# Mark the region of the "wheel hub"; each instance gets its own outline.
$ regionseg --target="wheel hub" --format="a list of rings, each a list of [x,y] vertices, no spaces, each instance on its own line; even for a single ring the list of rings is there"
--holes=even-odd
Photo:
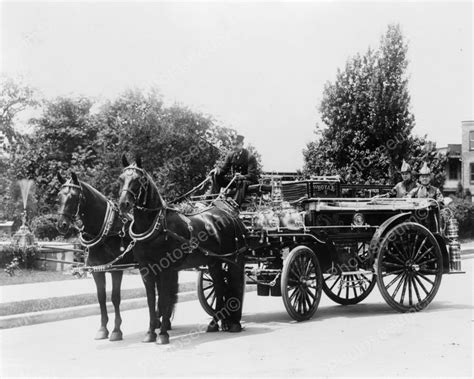
[[[420,265],[416,263],[411,259],[406,262],[405,266],[409,271],[414,272],[418,272],[420,269]]]

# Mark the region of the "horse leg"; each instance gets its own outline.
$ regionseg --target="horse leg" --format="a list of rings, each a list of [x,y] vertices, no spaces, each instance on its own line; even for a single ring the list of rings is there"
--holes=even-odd
[[[213,281],[215,294],[216,298],[216,312],[213,317],[207,328],[206,332],[215,332],[219,331],[219,321],[222,320],[222,327],[224,331],[226,328],[226,319],[228,315],[225,314],[224,301],[224,295],[225,285],[222,267],[222,263],[217,263],[209,266],[209,273]]]
[[[244,262],[240,256],[235,264],[229,264],[229,288],[232,295],[226,299],[226,303],[225,307],[230,313],[230,321],[229,332],[239,332],[242,330],[241,323],[240,323],[242,315],[244,284]]]
[[[121,286],[123,275],[123,271],[111,271],[112,281],[112,302],[114,307],[115,315],[115,321],[114,328],[110,336],[109,341],[117,341],[122,340],[122,332],[120,328],[122,321],[120,313],[121,291]]]
[[[178,285],[178,271],[168,269],[160,273],[160,278],[161,282],[160,286],[161,292],[160,297],[162,308],[161,308],[163,313],[162,322],[160,330],[159,337],[160,344],[169,344],[169,335],[167,331],[171,329],[171,322],[170,320],[174,310],[175,305],[177,301]]]
[[[162,309],[162,300],[160,295],[162,291],[160,287],[161,283],[158,273],[158,277],[156,281],[157,300],[156,315],[156,328],[161,328],[161,319],[163,314]]]
[[[149,342],[155,342],[157,336],[155,331],[157,318],[156,311],[156,290],[155,292],[156,275],[152,271],[152,267],[149,266],[145,269],[143,268],[140,270],[142,277],[143,282],[145,287],[149,312],[149,328],[145,337],[142,342],[148,343]]]
[[[107,329],[108,317],[106,303],[106,285],[105,272],[93,272],[93,276],[96,286],[97,294],[97,298],[99,303],[101,314],[101,325],[99,329],[96,334],[95,339],[97,340],[104,339],[108,338],[109,333]]]

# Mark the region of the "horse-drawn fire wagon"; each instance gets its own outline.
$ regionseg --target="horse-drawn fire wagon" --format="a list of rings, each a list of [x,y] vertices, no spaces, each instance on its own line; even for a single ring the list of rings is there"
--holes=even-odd
[[[261,184],[250,186],[247,201],[242,205],[239,217],[247,228],[245,260],[245,271],[248,283],[255,283],[259,296],[281,296],[286,309],[292,318],[299,321],[310,319],[317,310],[323,290],[331,300],[344,305],[355,304],[365,299],[377,285],[385,301],[394,309],[401,312],[422,310],[433,300],[439,288],[443,274],[460,273],[460,246],[458,242],[457,224],[450,211],[431,199],[392,199],[379,197],[349,198],[341,196],[346,190],[337,177],[316,177],[309,180],[290,180],[280,175],[267,175],[262,177]],[[203,267],[198,278],[198,296],[205,311],[211,315],[215,312],[215,295],[213,282],[208,272]],[[200,203],[204,198],[196,196],[191,199]]]

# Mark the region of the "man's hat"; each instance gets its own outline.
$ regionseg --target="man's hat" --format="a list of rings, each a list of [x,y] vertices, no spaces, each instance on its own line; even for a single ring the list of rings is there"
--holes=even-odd
[[[240,135],[236,135],[235,139],[234,140],[235,143],[242,143],[244,140],[244,136]]]
[[[419,172],[420,175],[430,175],[431,173],[431,171],[426,162],[425,161],[422,167]]]
[[[411,166],[404,160],[403,159],[402,165],[400,171],[402,173],[411,171]]]

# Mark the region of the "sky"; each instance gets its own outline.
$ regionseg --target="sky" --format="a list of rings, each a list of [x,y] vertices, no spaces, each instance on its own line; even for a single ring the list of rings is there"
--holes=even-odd
[[[321,101],[325,83],[335,81],[337,68],[343,68],[348,58],[369,48],[376,48],[389,23],[399,23],[409,46],[408,69],[412,111],[416,121],[415,134],[426,135],[440,146],[461,142],[461,121],[474,119],[473,102],[473,2],[346,2],[327,1],[311,2],[134,2],[22,3],[1,1],[1,20],[1,72],[11,76],[20,77],[47,97],[81,94],[99,99],[113,98],[126,89],[158,87],[168,105],[176,102],[212,116],[224,125],[235,128],[261,153],[265,170],[292,171],[303,166],[302,150],[308,142],[315,139],[314,130],[319,120],[318,105]]]

